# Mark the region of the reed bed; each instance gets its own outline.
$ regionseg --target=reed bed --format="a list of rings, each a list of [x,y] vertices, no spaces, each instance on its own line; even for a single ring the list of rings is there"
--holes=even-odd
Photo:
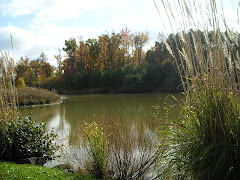
[[[162,178],[191,179],[238,179],[240,168],[240,120],[239,85],[240,68],[239,45],[239,33],[230,27],[224,16],[224,9],[221,5],[221,1],[214,0],[198,1],[188,1],[186,0],[174,1],[161,0],[162,6],[165,11],[171,25],[172,32],[176,33],[175,39],[171,42],[166,42],[166,46],[174,58],[181,78],[186,100],[178,104],[181,108],[181,115],[171,120],[171,124],[165,132],[167,136],[163,150],[159,157],[160,157],[162,169]],[[160,7],[155,0],[156,7],[160,13]],[[237,15],[235,20],[239,21]]]
[[[46,89],[42,89],[31,87],[24,87],[22,88],[17,88],[18,98],[19,105],[22,106],[26,105],[26,106],[30,105],[41,104],[47,104],[60,102],[60,98],[59,94],[55,91],[54,90],[50,91]]]

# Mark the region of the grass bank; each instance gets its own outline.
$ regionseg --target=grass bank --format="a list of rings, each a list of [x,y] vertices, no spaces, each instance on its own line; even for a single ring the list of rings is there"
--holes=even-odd
[[[55,91],[50,91],[45,89],[41,89],[30,87],[25,87],[21,88],[17,88],[18,100],[19,105],[22,106],[26,106],[38,104],[48,104],[60,102],[60,98],[59,94]]]
[[[23,165],[5,162],[0,162],[0,179],[22,179],[20,180],[29,179],[49,180],[59,179],[58,180],[78,179],[79,180],[93,180],[93,178],[77,174],[71,173],[61,170],[54,168],[49,168],[41,166],[35,165],[23,164]]]

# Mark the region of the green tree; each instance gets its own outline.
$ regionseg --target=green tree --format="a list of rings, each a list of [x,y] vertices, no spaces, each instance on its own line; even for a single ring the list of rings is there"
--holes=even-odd
[[[69,76],[72,76],[74,72],[75,57],[75,53],[76,47],[77,46],[76,39],[74,38],[70,38],[69,40],[65,40],[65,47],[63,49],[67,54],[67,58],[65,60],[65,68],[64,68],[66,72]]]
[[[136,55],[136,56],[138,60],[138,64],[140,67],[141,61],[142,49],[144,45],[148,42],[149,38],[148,36],[148,32],[144,33],[142,32],[138,32],[138,34],[137,32],[133,38],[133,40],[136,52],[137,52]]]
[[[34,72],[30,66],[29,62],[29,58],[28,57],[22,58],[24,57],[21,57],[17,64],[15,70],[16,68],[16,79],[20,79],[18,78],[23,77],[27,86],[35,86],[36,84],[36,77]]]

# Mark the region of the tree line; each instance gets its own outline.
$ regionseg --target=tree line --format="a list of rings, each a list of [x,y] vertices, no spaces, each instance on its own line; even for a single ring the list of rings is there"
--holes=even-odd
[[[76,90],[96,88],[102,88],[102,91],[108,91],[115,88],[119,92],[144,92],[163,91],[161,92],[177,91],[180,84],[180,80],[179,76],[176,72],[172,57],[165,46],[164,41],[170,41],[176,35],[172,34],[167,37],[160,33],[154,46],[145,52],[144,47],[148,42],[149,38],[147,32],[142,32],[132,33],[127,27],[118,33],[113,32],[100,35],[97,39],[93,38],[84,41],[80,39],[72,38],[65,40],[65,46],[61,49],[67,53],[63,58],[60,48],[58,54],[54,55],[57,62],[57,67],[54,67],[47,62],[47,57],[45,53],[41,53],[40,57],[35,60],[30,61],[28,57],[21,57],[16,66],[16,80],[19,87],[25,86],[39,87],[51,89],[54,88],[59,91],[70,90]]]

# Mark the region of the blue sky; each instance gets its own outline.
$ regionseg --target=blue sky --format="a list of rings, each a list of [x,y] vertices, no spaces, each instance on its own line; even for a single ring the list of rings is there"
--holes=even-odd
[[[113,0],[0,0],[0,49],[11,52],[10,33],[11,33],[13,37],[14,51],[13,51],[15,59],[19,59],[22,56],[27,56],[33,59],[38,57],[42,51],[46,53],[51,64],[56,65],[56,61],[52,56],[58,52],[58,48],[62,49],[64,45],[64,41],[72,37],[77,39],[81,36],[83,40],[90,38],[96,38],[100,35],[105,33],[118,32],[123,28],[127,27],[133,32],[149,32],[149,36],[150,40],[146,47],[153,46],[155,41],[157,40],[158,33],[164,31],[163,25],[152,0],[123,0],[119,1]],[[223,0],[225,9],[230,9],[232,6],[231,0]],[[231,17],[231,11],[228,11],[227,16]],[[240,2],[237,0],[233,0],[234,3]],[[161,7],[159,11],[163,11]]]

